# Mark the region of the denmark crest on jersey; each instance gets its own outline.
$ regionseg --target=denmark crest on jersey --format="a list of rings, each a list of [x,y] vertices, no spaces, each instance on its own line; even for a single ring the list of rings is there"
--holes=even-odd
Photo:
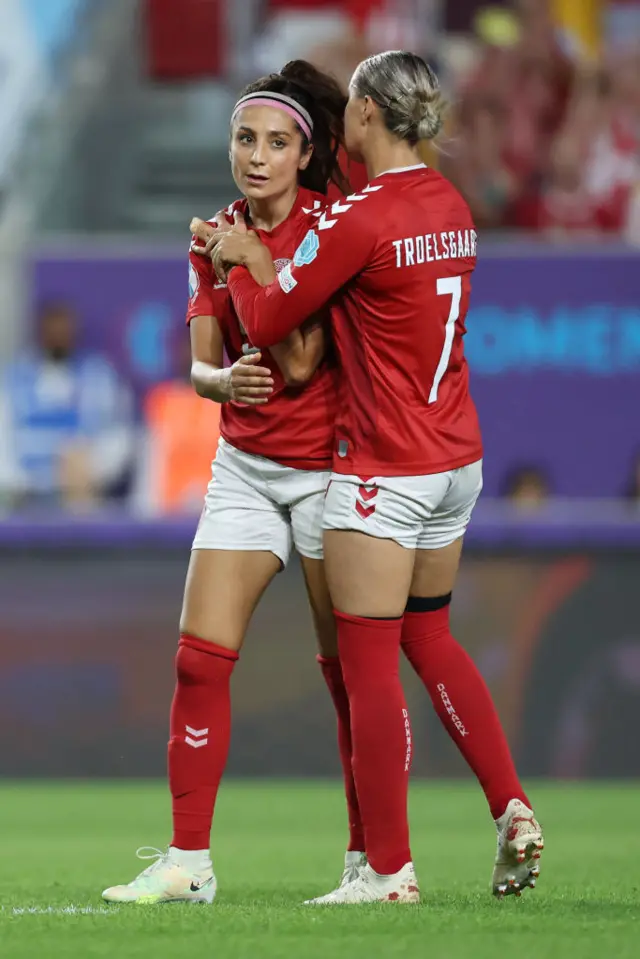
[[[274,267],[277,273],[279,273],[287,266],[292,262],[289,258],[279,258],[274,261]]]
[[[298,267],[312,263],[316,259],[319,246],[319,240],[315,231],[310,229],[295,252],[293,259],[294,265]]]

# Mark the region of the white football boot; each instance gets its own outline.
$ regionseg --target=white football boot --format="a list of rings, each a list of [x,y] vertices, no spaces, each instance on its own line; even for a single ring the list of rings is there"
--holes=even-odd
[[[520,799],[512,799],[507,806],[505,812],[496,822],[498,843],[492,881],[493,892],[495,896],[501,899],[506,895],[514,894],[519,897],[524,888],[534,888],[540,871],[539,861],[544,844],[541,828],[532,811]]]
[[[341,885],[331,893],[305,902],[304,904],[321,905],[358,904],[376,902],[418,903],[420,899],[419,889],[413,864],[409,862],[396,874],[385,876],[377,874],[368,863],[361,867],[357,876]]]
[[[169,847],[167,851],[163,852],[153,847],[143,847],[137,850],[138,859],[154,861],[129,884],[109,887],[102,892],[103,899],[111,903],[128,903],[151,904],[173,902],[212,903],[216,894],[217,884],[208,851],[195,853]]]
[[[360,874],[362,870],[367,864],[366,853],[355,851],[347,851],[345,854],[345,861],[344,870],[338,888],[342,887],[356,879]]]

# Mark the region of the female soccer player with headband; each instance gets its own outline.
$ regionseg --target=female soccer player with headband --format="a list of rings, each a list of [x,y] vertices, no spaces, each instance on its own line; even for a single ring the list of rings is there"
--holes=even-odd
[[[493,703],[478,670],[449,632],[449,606],[460,560],[463,537],[482,485],[482,445],[476,411],[470,396],[463,341],[477,237],[466,202],[442,176],[419,161],[418,141],[435,137],[442,124],[437,77],[419,56],[394,50],[362,61],[352,78],[345,118],[346,146],[351,158],[364,160],[370,179],[368,187],[308,216],[293,259],[268,286],[262,284],[272,257],[255,232],[235,231],[215,238],[214,262],[219,275],[226,275],[236,313],[252,344],[262,349],[279,342],[328,302],[341,372],[341,389],[333,448],[333,469],[323,512],[325,565],[338,626],[339,654],[350,706],[352,765],[369,863],[353,879],[315,902],[416,901],[419,895],[410,853],[406,806],[412,743],[405,699],[397,671],[401,647],[424,682],[445,725],[484,787],[498,831],[498,851],[492,879],[498,896],[534,885],[543,840],[529,801],[520,784]]]
[[[339,710],[349,712],[338,656],[335,622],[323,570],[321,514],[331,465],[331,449],[337,401],[336,365],[325,355],[323,311],[261,354],[253,350],[236,318],[227,288],[217,280],[209,257],[190,254],[190,297],[187,315],[192,345],[192,380],[199,395],[222,404],[220,441],[200,523],[195,536],[185,590],[176,663],[177,681],[171,713],[168,764],[173,806],[173,838],[166,854],[152,850],[153,864],[129,884],[105,889],[104,898],[112,902],[213,901],[216,889],[209,848],[215,800],[226,762],[230,735],[230,679],[252,615],[266,587],[287,562],[293,545],[300,555],[319,645],[321,669]],[[291,262],[300,229],[310,211],[323,205],[329,183],[345,186],[336,155],[342,142],[346,98],[334,80],[302,61],[292,61],[279,73],[251,83],[235,107],[231,121],[230,156],[234,179],[244,198],[231,205],[226,216],[248,222],[271,252],[262,279],[267,284]],[[355,849],[365,849],[360,827],[354,823]],[[356,806],[354,785],[349,804]],[[341,750],[350,757],[350,743]],[[225,352],[232,364],[225,367]]]

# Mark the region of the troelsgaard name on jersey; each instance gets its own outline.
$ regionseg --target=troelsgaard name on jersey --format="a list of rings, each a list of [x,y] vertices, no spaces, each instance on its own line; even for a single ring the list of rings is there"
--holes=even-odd
[[[451,259],[476,257],[477,234],[475,230],[462,230],[428,234],[392,241],[396,252],[396,267],[411,266],[428,262]]]

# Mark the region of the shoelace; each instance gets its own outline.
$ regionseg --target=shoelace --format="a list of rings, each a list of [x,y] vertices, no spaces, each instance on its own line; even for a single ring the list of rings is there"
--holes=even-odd
[[[156,869],[165,864],[168,859],[168,851],[163,851],[151,846],[147,847],[141,847],[137,849],[136,854],[137,858],[143,861],[153,860],[151,865],[145,868],[137,879],[151,875]]]
[[[341,878],[340,887],[353,882],[359,875],[357,866],[352,864],[345,868]]]
[[[354,893],[364,894],[368,900],[375,900],[377,897],[375,892],[371,884],[366,876],[359,874],[358,876],[350,885]]]

